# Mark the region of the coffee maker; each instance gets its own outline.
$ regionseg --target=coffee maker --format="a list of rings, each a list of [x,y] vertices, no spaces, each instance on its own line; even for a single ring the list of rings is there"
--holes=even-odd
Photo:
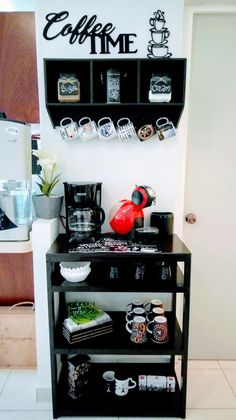
[[[90,183],[84,182],[80,183],[74,182],[70,183],[64,182],[65,201],[66,223],[66,231],[69,242],[77,242],[79,243],[94,242],[100,231],[105,219],[105,213],[101,206],[101,191],[102,183]]]

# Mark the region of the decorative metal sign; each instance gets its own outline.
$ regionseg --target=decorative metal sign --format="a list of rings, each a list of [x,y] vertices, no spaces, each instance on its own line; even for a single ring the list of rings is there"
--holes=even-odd
[[[90,40],[90,54],[98,54],[96,53],[105,54],[110,53],[110,49],[116,46],[118,47],[118,53],[133,54],[137,52],[137,48],[133,48],[134,39],[138,35],[135,33],[121,33],[117,36],[111,34],[115,31],[115,26],[109,22],[104,25],[97,21],[97,15],[93,15],[89,18],[85,15],[81,17],[75,26],[68,22],[69,12],[67,11],[63,11],[58,13],[55,12],[47,14],[46,18],[47,22],[43,31],[43,37],[49,41],[61,36],[63,37],[67,36],[70,44],[77,42],[82,45],[86,40]],[[61,28],[61,22],[65,21],[65,25]]]
[[[111,4],[110,0],[99,0],[99,5],[96,0],[89,0],[85,2],[81,0],[74,1],[54,0],[50,2],[35,0],[38,5],[38,29],[41,35],[41,43],[43,54],[48,57],[59,57],[63,51],[65,57],[70,58],[80,57],[88,58],[101,56],[105,58],[110,56],[122,58],[131,56],[154,59],[176,57],[182,57],[182,36],[184,0],[149,0],[145,3],[134,0],[120,0]]]

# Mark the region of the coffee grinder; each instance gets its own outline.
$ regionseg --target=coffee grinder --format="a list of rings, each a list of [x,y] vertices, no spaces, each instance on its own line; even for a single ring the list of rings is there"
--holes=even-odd
[[[66,222],[66,232],[70,243],[73,241],[80,243],[94,242],[101,229],[101,227],[105,219],[105,213],[101,206],[101,191],[102,183],[78,183],[76,182],[70,183],[64,182],[65,200]]]

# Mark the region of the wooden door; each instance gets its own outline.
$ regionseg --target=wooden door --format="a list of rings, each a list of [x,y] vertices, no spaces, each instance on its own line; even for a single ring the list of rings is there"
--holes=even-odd
[[[30,123],[35,123],[39,122],[39,107],[37,77],[36,52],[35,21],[34,13],[28,12],[2,12],[0,15],[0,111],[5,112],[8,118],[22,121]],[[33,263],[32,252],[25,253],[0,253],[0,305],[11,305],[18,302],[28,300],[32,301],[34,299],[33,280]]]
[[[2,12],[0,15],[0,111],[5,112],[8,118],[22,121],[30,123],[39,123],[39,107],[38,94],[37,75],[36,52],[35,21],[35,17],[33,12]]]

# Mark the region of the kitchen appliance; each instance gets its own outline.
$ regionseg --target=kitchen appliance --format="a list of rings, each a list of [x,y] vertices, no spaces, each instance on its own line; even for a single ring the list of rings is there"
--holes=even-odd
[[[169,212],[152,212],[150,218],[150,226],[158,228],[160,236],[168,236],[173,234],[173,223],[174,217],[173,213]]]
[[[111,209],[109,215],[109,222],[112,229],[117,233],[121,235],[126,235],[128,234],[131,239],[135,239],[134,238],[135,229],[143,227],[144,223],[144,216],[143,209],[152,205],[156,203],[156,195],[154,191],[151,187],[147,186],[137,186],[132,193],[131,200],[122,200],[115,204]]]
[[[70,242],[74,241],[81,242],[93,242],[95,239],[97,234],[101,231],[101,227],[105,219],[105,213],[101,206],[101,191],[102,183],[85,183],[87,182],[79,183],[75,182],[71,183],[64,182],[65,199],[66,221],[66,231]]]
[[[1,143],[0,164],[0,241],[21,241],[28,240],[32,222],[31,201],[31,127],[23,122],[6,119],[1,113],[0,124],[0,139]]]

